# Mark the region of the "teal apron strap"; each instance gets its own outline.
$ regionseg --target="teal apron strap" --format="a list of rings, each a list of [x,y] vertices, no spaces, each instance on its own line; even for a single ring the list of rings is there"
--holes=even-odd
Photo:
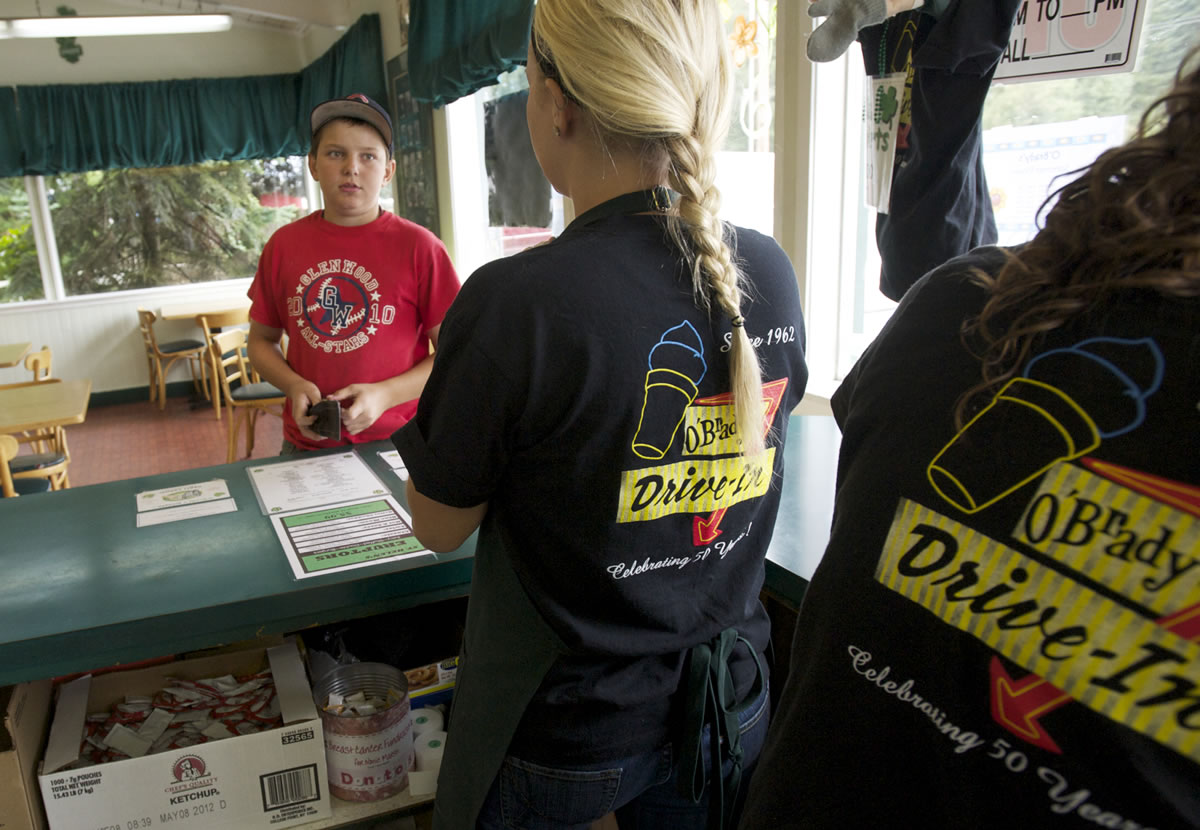
[[[680,750],[679,785],[681,794],[698,804],[704,795],[706,783],[710,784],[709,829],[716,830],[732,826],[732,815],[741,781],[744,755],[740,742],[739,714],[759,698],[764,687],[765,673],[755,648],[732,627],[724,630],[711,642],[695,646],[689,651],[686,669],[683,728]],[[756,676],[754,686],[741,707],[736,706],[736,693],[728,662],[738,641],[745,642],[756,662]],[[710,771],[707,783],[701,754],[703,730],[706,725],[710,727]],[[722,769],[724,760],[732,761],[732,769],[728,778],[722,778]]]

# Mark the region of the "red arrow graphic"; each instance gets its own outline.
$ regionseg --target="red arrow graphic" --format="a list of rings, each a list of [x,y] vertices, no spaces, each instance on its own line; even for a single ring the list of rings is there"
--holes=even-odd
[[[694,545],[699,546],[710,544],[722,533],[719,526],[728,508],[719,508],[707,517],[697,515],[693,517],[693,535]]]
[[[1070,701],[1071,697],[1040,677],[1032,674],[1014,682],[995,655],[990,663],[991,707],[994,720],[1022,739],[1056,753],[1062,752],[1039,723],[1040,718]],[[1150,497],[1200,517],[1200,488],[1090,457],[1083,457],[1080,461],[1093,472]],[[1157,619],[1156,624],[1186,640],[1200,642],[1200,603]]]
[[[991,707],[993,719],[1023,740],[1057,754],[1061,754],[1061,750],[1038,721],[1040,717],[1070,701],[1071,697],[1036,675],[1029,675],[1018,681],[1013,681],[998,657],[993,656],[989,666],[992,690]]]
[[[709,516],[693,516],[693,542],[696,547],[711,544],[722,532],[719,526],[728,508],[719,508]],[[764,439],[769,432],[779,409],[788,383],[787,377],[763,385],[762,389],[764,408]],[[732,405],[733,401],[732,392],[696,400],[693,405],[707,406]]]
[[[1033,673],[1015,682],[1004,668],[999,658],[993,655],[989,666],[991,693],[991,708],[993,719],[1011,732],[1029,743],[1061,755],[1061,750],[1039,723],[1040,718],[1072,700],[1071,696]],[[1155,620],[1163,628],[1187,640],[1200,642],[1200,603]]]

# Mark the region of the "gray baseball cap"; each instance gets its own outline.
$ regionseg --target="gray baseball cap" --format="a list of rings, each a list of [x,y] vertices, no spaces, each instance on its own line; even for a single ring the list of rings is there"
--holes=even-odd
[[[365,122],[375,128],[380,134],[390,154],[393,147],[393,137],[391,119],[385,108],[363,93],[353,93],[343,98],[329,100],[317,105],[311,112],[311,131],[314,136],[319,129],[331,120],[338,118],[348,118]]]

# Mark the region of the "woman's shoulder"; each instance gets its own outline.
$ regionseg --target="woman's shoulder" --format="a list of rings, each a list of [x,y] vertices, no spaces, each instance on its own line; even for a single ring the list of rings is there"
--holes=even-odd
[[[754,229],[730,224],[726,224],[726,240],[736,261],[744,271],[782,271],[794,277],[794,266],[785,251],[772,236]]]
[[[911,286],[901,299],[896,313],[908,313],[911,308],[919,309],[931,306],[947,310],[958,310],[964,306],[977,310],[986,298],[986,290],[980,276],[994,276],[1014,253],[1013,249],[994,246],[983,246],[956,257],[933,269]]]
[[[580,282],[577,278],[598,265],[598,250],[591,245],[592,240],[581,239],[578,235],[567,234],[552,238],[513,254],[492,260],[478,267],[464,284],[476,283],[477,290],[489,289],[506,292],[523,289],[553,291],[558,287]]]
[[[480,265],[463,281],[456,304],[472,304],[506,313],[512,308],[528,304],[530,297],[540,297],[542,287],[554,285],[550,277],[555,270],[550,259],[546,256],[544,244],[536,249],[527,249],[515,254],[495,259]]]

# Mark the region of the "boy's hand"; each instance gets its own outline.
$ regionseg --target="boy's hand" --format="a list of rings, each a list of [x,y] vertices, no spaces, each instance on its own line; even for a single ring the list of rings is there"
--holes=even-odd
[[[303,379],[286,390],[292,409],[292,414],[301,434],[308,439],[315,441],[324,441],[323,437],[309,429],[315,418],[307,413],[312,404],[318,403],[322,398],[320,391],[317,386],[309,381]]]
[[[352,435],[360,433],[370,427],[384,412],[395,404],[385,386],[379,383],[354,383],[340,389],[327,397],[340,402],[350,400],[349,404],[343,406],[341,412],[343,431]]]

